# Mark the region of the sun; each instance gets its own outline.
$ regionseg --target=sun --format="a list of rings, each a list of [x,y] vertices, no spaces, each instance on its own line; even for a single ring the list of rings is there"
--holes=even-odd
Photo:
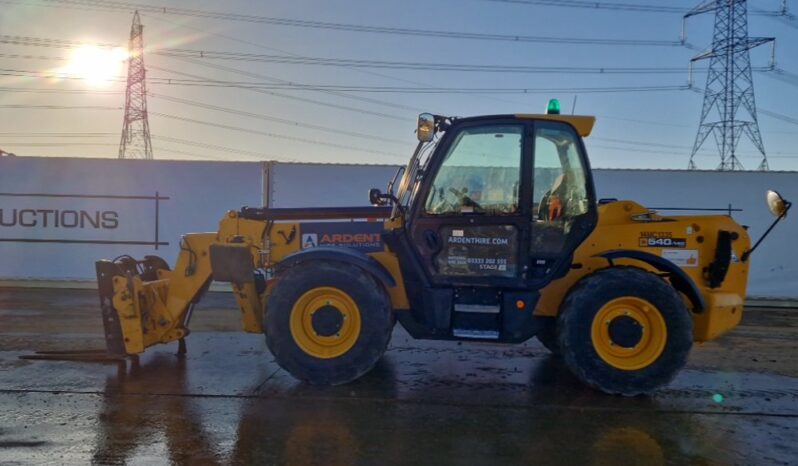
[[[105,48],[88,45],[83,45],[73,51],[72,55],[68,64],[62,71],[68,76],[82,79],[92,86],[101,86],[106,85],[116,80],[122,71],[123,65],[128,56],[126,51],[121,48]]]

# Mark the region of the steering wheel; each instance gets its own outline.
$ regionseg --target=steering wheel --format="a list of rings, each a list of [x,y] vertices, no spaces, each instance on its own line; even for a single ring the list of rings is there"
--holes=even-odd
[[[449,191],[455,195],[458,199],[460,206],[467,206],[472,207],[476,210],[484,210],[481,205],[472,199],[467,195],[467,188],[463,188],[462,190],[458,190],[454,187],[450,187]]]

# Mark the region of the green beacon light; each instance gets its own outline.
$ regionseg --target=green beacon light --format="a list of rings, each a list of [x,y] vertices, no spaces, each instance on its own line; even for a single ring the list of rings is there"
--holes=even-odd
[[[547,106],[546,113],[547,114],[560,114],[561,108],[561,107],[560,103],[558,99],[550,99]]]

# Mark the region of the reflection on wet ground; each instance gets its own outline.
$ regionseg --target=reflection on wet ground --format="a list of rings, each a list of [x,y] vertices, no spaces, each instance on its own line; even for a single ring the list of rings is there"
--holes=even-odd
[[[798,367],[780,364],[772,347],[798,349],[798,316],[783,311],[764,311],[729,342],[695,349],[702,354],[668,387],[651,397],[624,398],[604,396],[581,386],[536,341],[515,347],[415,341],[397,329],[391,348],[375,370],[357,382],[342,387],[322,388],[299,384],[276,366],[259,336],[234,332],[236,313],[230,309],[209,308],[190,338],[187,358],[177,358],[174,346],[165,346],[126,363],[114,364],[18,360],[18,356],[37,349],[97,344],[99,332],[92,301],[71,297],[71,308],[60,314],[14,307],[14,319],[7,319],[8,290],[0,290],[0,316],[8,325],[0,329],[0,464],[66,463],[132,464],[451,464],[695,464],[794,464],[798,453]],[[747,368],[751,358],[769,361],[757,373]]]

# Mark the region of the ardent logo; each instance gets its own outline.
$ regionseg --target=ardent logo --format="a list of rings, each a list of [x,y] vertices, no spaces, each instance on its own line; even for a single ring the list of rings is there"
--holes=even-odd
[[[301,248],[304,249],[315,248],[318,244],[318,239],[317,234],[313,233],[309,233],[307,234],[302,234]]]
[[[339,244],[380,242],[380,234],[376,233],[369,234],[363,233],[357,234],[323,234],[320,240],[322,244]]]
[[[355,249],[364,252],[375,252],[383,249],[381,236],[383,224],[376,222],[304,222],[300,224],[298,237],[301,249],[307,249],[315,247],[341,247]]]

